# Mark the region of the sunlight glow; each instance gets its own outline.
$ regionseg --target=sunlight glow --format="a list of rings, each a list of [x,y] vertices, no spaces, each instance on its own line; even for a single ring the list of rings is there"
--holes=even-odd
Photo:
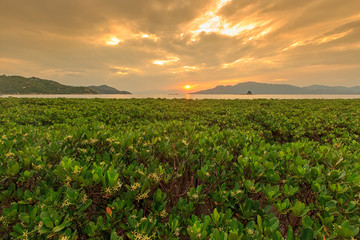
[[[154,59],[153,64],[158,65],[164,65],[166,61],[160,60],[155,60]]]
[[[155,41],[155,42],[159,39],[156,35],[152,34],[144,33],[140,33],[142,34],[138,34],[134,35],[135,38],[139,38],[148,39]]]
[[[184,66],[177,68],[173,69],[173,74],[179,74],[188,73],[200,71],[202,68],[203,67],[191,66]]]
[[[353,31],[351,30],[343,32],[342,33],[334,34],[321,38],[316,41],[319,43],[323,43],[336,40],[345,36],[351,32]]]
[[[241,35],[241,34],[246,36],[248,40],[258,39],[266,35],[272,29],[267,26],[271,23],[271,19],[258,19],[254,18],[242,19],[239,21],[234,22],[228,20],[218,13],[222,7],[230,3],[232,0],[218,0],[216,4],[209,8],[206,12],[197,18],[187,27],[187,31],[192,34],[190,41],[195,42],[199,40],[199,35],[202,33],[215,33],[227,36],[233,37]]]
[[[132,29],[128,28],[117,23],[113,23],[107,28],[109,28],[108,32],[101,35],[89,39],[89,43],[90,42],[96,45],[109,46],[115,46],[125,42],[129,40],[141,40],[145,39],[154,41],[155,42],[159,40],[161,38],[157,36],[157,35],[149,33],[143,32],[136,32]]]
[[[324,36],[323,36],[319,38],[308,39],[303,41],[298,41],[292,44],[288,47],[283,49],[283,51],[286,51],[297,47],[311,44],[315,44],[317,45],[325,43],[339,39],[349,34],[353,30],[349,30],[347,31],[335,34]]]
[[[222,68],[229,68],[237,64],[242,63],[243,63],[243,64],[252,62],[255,59],[253,58],[240,58],[230,63],[226,63],[222,65]]]
[[[110,38],[111,39],[107,41],[106,44],[112,46],[118,45],[120,42],[120,40],[116,37],[114,36]]]
[[[190,32],[193,34],[192,40],[193,42],[198,40],[197,39],[198,35],[203,32],[206,33],[217,33],[231,37],[240,35],[243,32],[253,30],[259,25],[256,23],[247,23],[241,22],[235,25],[232,25],[225,20],[219,17],[219,16],[215,16],[205,20],[202,24],[198,25],[197,29]],[[266,32],[264,32],[262,36],[266,34]]]
[[[183,68],[185,72],[199,71],[198,70],[200,69],[198,67],[192,66],[184,66]]]
[[[233,0],[218,0],[218,2],[216,4],[215,8],[212,10],[216,12],[218,11],[224,6],[231,2]]]
[[[117,71],[116,74],[121,75],[128,75],[129,73],[129,69],[125,68],[124,69]]]
[[[155,60],[154,59],[153,64],[163,66],[161,65],[166,65],[173,64],[179,61],[180,59],[177,57],[168,57],[167,60]]]
[[[186,89],[190,89],[191,87],[191,85],[187,85],[183,87]]]

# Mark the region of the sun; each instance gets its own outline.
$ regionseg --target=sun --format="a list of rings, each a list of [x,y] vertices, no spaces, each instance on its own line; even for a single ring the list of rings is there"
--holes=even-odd
[[[187,85],[183,87],[186,89],[190,89],[191,87],[191,85]]]

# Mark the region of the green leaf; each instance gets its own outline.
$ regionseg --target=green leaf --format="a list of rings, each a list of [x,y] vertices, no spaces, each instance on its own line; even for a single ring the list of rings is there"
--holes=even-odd
[[[51,218],[49,217],[44,217],[43,219],[43,223],[46,227],[51,228],[55,227],[54,226],[54,225]]]
[[[92,202],[92,200],[90,199],[88,200],[87,201],[87,202],[79,208],[78,213],[80,213],[84,211],[89,207],[91,206]]]
[[[15,175],[19,172],[20,168],[19,164],[16,162],[10,167],[10,173],[13,175]]]
[[[218,212],[216,208],[215,207],[213,215],[213,219],[216,226],[218,223],[220,218],[220,214]]]
[[[270,222],[270,230],[271,232],[275,232],[278,228],[280,223],[278,219],[279,218],[273,217],[274,218],[270,219],[269,224]]]
[[[300,239],[301,240],[313,240],[314,236],[314,234],[313,230],[309,228],[305,228],[302,233]]]
[[[25,213],[21,213],[20,215],[19,213],[19,219],[24,223],[29,224],[30,223],[30,219],[29,215]]]
[[[18,233],[23,234],[24,230],[20,223],[18,223],[12,228]]]
[[[257,220],[258,226],[261,232],[263,232],[263,225],[261,216],[257,215]]]
[[[306,227],[311,228],[313,224],[313,221],[310,216],[306,215],[307,216],[303,217],[302,222],[303,227]]]
[[[294,238],[293,230],[291,225],[289,225],[287,235],[286,240],[293,240]]]
[[[72,222],[67,222],[65,219],[64,222],[61,224],[55,227],[54,227],[52,231],[56,233],[57,232],[61,231],[62,230],[66,227],[72,224],[70,223]]]
[[[113,229],[111,233],[110,240],[118,240],[119,238],[117,234],[115,229]]]

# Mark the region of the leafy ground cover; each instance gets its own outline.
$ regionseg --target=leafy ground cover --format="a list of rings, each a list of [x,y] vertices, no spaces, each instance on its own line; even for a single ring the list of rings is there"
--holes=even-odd
[[[117,100],[91,99],[23,99],[5,98],[0,100],[0,236],[4,239],[214,239],[359,239],[360,213],[360,154],[360,100],[193,100],[137,99]]]

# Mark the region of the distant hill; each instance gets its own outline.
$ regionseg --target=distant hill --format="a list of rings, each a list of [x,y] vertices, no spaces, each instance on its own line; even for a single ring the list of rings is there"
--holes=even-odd
[[[130,92],[126,91],[120,91],[115,88],[114,88],[106,85],[103,85],[99,86],[88,86],[88,88],[95,90],[97,93],[102,94],[131,94]]]
[[[105,85],[99,86],[85,87],[67,86],[51,80],[42,79],[34,77],[27,78],[20,76],[12,76],[0,75],[0,94],[107,94],[111,89],[112,93],[116,90],[118,94],[130,94],[125,91],[118,91],[117,89],[109,87]]]
[[[195,92],[192,94],[245,94],[250,91],[254,94],[360,94],[360,86],[352,87],[348,87],[336,86],[334,87],[318,85],[314,85],[306,87],[299,87],[287,84],[272,84],[252,82],[245,82],[234,85],[229,85],[225,86],[221,85],[211,89]]]

